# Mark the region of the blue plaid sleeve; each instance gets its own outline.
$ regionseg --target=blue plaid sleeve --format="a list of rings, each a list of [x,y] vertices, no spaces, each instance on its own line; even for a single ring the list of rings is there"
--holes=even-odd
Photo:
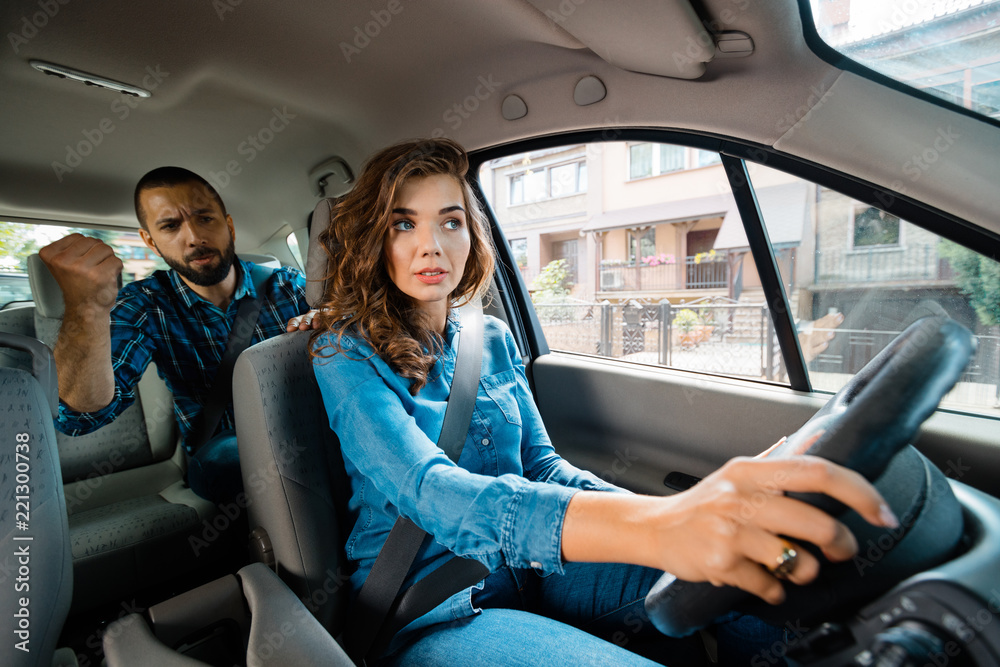
[[[151,352],[143,326],[149,316],[150,308],[143,294],[137,290],[130,290],[127,285],[122,291],[111,313],[111,356],[115,382],[114,396],[109,404],[100,410],[89,412],[74,411],[61,400],[55,425],[60,432],[73,436],[89,433],[111,422],[135,401],[135,388],[151,359]]]

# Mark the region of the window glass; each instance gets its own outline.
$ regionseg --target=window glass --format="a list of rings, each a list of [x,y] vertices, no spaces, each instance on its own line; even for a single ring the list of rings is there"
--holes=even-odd
[[[560,160],[551,170],[554,183],[569,182],[569,163],[577,163],[579,189],[585,196],[547,199],[527,206],[496,204],[493,212],[507,239],[530,294],[550,349],[566,352],[592,354],[634,362],[776,382],[787,382],[759,279],[725,175],[715,153],[686,162],[690,148],[667,144],[608,142],[533,151],[493,160],[481,166],[480,177],[485,189],[539,165],[545,158]],[[660,178],[643,179],[669,168]]]
[[[954,390],[941,403],[945,407],[1000,416],[1000,263],[945,240],[935,234],[869,204],[763,166],[747,164],[791,306],[812,388],[834,393],[912,322],[925,315],[948,315],[970,329],[978,338],[977,354]],[[779,197],[765,194],[779,182],[790,188]],[[793,200],[790,193],[796,187],[805,195]]]
[[[551,188],[551,193],[553,197],[557,197],[578,192],[578,165],[575,163],[554,167],[550,170]]]
[[[658,173],[665,173],[684,169],[685,165],[685,157],[687,149],[681,146],[662,144],[659,147],[659,158]]]
[[[900,242],[900,218],[874,207],[862,205],[854,206],[853,225],[853,247],[876,246],[898,246]]]
[[[819,37],[834,49],[863,65],[906,84],[989,117],[1000,118],[997,84],[1000,79],[1000,33],[995,29],[1000,22],[1000,2],[993,0],[958,2],[950,0],[810,0],[813,19]]]
[[[52,225],[30,224],[0,221],[0,272],[7,274],[18,273],[26,275],[27,267],[27,257],[53,241],[75,232],[99,239],[111,246],[123,264],[122,279],[124,283],[144,278],[156,270],[167,268],[166,264],[147,248],[137,232],[118,230],[81,228]],[[19,280],[8,275],[8,283]]]
[[[510,204],[514,205],[579,194],[586,191],[587,184],[585,163],[577,161],[565,164],[535,164],[529,157],[517,163],[521,165],[529,164],[533,165],[525,171],[507,175],[510,183]]]
[[[294,259],[297,263],[297,266],[304,269],[305,265],[299,244],[294,232],[290,232],[286,238],[286,243]]]
[[[721,163],[721,156],[715,152],[693,149],[695,160],[695,167],[701,167]]]
[[[515,176],[511,177],[510,184],[510,204],[519,204],[524,202],[524,174],[520,174]]]
[[[528,250],[527,239],[513,239],[509,241],[512,253],[516,266],[521,274],[526,283],[530,283],[534,276],[529,272],[528,255]]]
[[[638,266],[646,262],[651,256],[655,255],[655,230],[651,228],[641,231],[629,230],[629,260],[630,264]]]
[[[547,175],[546,170],[529,170],[525,175],[524,179],[525,201],[530,202],[538,201],[547,197]]]
[[[653,153],[653,145],[648,143],[634,145],[630,147],[630,178],[635,179],[653,175],[653,165],[652,161]]]

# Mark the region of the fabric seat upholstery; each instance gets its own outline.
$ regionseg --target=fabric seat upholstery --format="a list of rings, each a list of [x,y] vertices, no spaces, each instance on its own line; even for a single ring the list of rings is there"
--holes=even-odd
[[[242,352],[234,371],[234,400],[237,436],[248,504],[251,530],[258,527],[265,529],[278,574],[321,623],[335,636],[340,632],[344,618],[349,571],[343,554],[343,542],[347,534],[341,513],[346,506],[348,484],[336,436],[332,433],[312,369],[308,348],[309,332],[293,332],[262,342]],[[313,238],[328,225],[333,199],[323,199],[314,209],[307,268],[306,298],[312,308],[318,305],[326,272],[326,256]]]
[[[51,664],[57,641],[69,610],[73,586],[73,576],[66,511],[62,493],[58,451],[52,418],[56,405],[55,373],[41,379],[27,370],[0,367],[0,403],[6,407],[0,414],[0,466],[0,495],[4,510],[0,512],[0,575],[6,589],[0,597],[0,614],[7,628],[0,662],[11,667]],[[39,355],[36,373],[49,373],[54,367],[50,351],[30,337],[1,333],[0,343],[5,349],[14,346],[28,354]],[[28,614],[26,637],[16,634],[24,614]],[[16,445],[23,440],[24,446],[19,457]],[[28,569],[27,578],[20,572],[22,565]],[[27,502],[26,508],[18,507],[18,501]],[[26,639],[23,651],[17,645]],[[47,388],[42,385],[43,380],[52,385]]]

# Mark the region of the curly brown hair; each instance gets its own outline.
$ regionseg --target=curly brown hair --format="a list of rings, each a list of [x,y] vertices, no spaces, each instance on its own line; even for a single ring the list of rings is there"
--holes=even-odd
[[[329,257],[329,266],[319,318],[319,327],[312,332],[311,347],[314,357],[330,346],[342,353],[341,338],[346,333],[363,338],[396,373],[413,381],[410,390],[415,396],[424,385],[443,347],[441,335],[425,326],[412,299],[397,288],[388,275],[384,246],[391,227],[391,214],[398,193],[407,179],[437,175],[453,176],[462,189],[471,242],[470,251],[461,280],[450,296],[457,306],[485,295],[494,270],[495,256],[487,220],[467,178],[469,163],[466,151],[454,141],[442,138],[402,142],[381,150],[367,161],[353,189],[333,206],[330,224],[318,237]],[[336,334],[336,343],[315,347],[316,339],[328,332]]]

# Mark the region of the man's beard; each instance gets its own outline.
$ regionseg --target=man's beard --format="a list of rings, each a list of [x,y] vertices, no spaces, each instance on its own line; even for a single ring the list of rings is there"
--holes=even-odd
[[[215,285],[223,281],[228,275],[235,260],[235,250],[234,241],[231,239],[227,247],[221,254],[213,249],[202,247],[191,252],[184,258],[183,262],[162,254],[164,262],[186,279],[196,285],[206,287]],[[212,255],[219,255],[222,259],[214,266],[209,266],[198,268],[191,266],[187,262]]]

